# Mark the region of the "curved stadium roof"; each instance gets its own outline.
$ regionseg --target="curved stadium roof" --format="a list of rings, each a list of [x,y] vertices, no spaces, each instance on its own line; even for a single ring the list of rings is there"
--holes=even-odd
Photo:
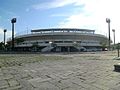
[[[41,32],[50,31],[54,31],[56,32],[59,31],[57,32],[62,31],[73,32],[77,32],[81,31],[81,32],[94,33],[96,31],[94,30],[83,29],[71,28],[53,28],[49,29],[41,29],[31,30],[31,32]]]

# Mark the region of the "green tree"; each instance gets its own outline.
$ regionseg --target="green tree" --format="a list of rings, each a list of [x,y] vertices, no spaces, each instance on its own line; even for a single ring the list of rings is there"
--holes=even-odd
[[[0,42],[0,50],[4,50],[5,48],[5,46],[3,42]]]
[[[106,47],[107,49],[107,43],[105,41],[101,41],[100,44],[103,50],[105,50]]]

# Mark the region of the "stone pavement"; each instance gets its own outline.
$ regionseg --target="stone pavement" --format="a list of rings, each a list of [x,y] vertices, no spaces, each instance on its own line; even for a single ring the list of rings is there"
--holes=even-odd
[[[60,56],[70,57],[70,59],[66,60],[46,60],[42,62],[39,62],[26,64],[22,66],[4,67],[0,68],[0,90],[120,90],[120,74],[119,72],[115,72],[114,69],[113,65],[119,62],[118,60],[113,60],[114,56],[113,53],[108,54],[104,52],[105,53],[100,53],[96,52],[96,54],[94,53],[88,54],[90,53],[82,54],[70,54],[62,55]],[[56,54],[51,54],[54,55]]]

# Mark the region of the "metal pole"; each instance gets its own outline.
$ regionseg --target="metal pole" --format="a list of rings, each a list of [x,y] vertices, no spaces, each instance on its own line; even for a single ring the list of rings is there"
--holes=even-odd
[[[4,46],[5,44],[5,31],[4,33]]]
[[[110,21],[108,24],[109,36],[109,52],[110,50]]]
[[[16,23],[16,18],[14,18],[11,20],[12,26],[12,51],[14,51],[14,23]]]
[[[113,33],[114,43],[113,49],[115,49],[115,29],[112,29]]]
[[[119,48],[118,50],[118,58],[119,56]]]
[[[115,30],[114,32],[114,47],[115,45]]]
[[[111,47],[110,42],[111,44],[110,39],[110,19],[108,18],[106,18],[106,22],[108,23],[108,35],[109,35],[108,39],[109,37],[108,42],[108,48],[110,52],[110,45]]]
[[[117,46],[118,52],[118,58],[120,56],[119,53],[119,47],[120,49],[119,44],[120,44],[119,42]]]
[[[119,42],[117,47],[118,49],[118,58],[119,56],[119,44],[120,44]]]
[[[6,40],[5,36],[7,36],[5,34],[7,30],[5,28],[4,30],[4,46],[5,44],[5,40]]]
[[[12,23],[12,51],[14,51],[14,23]]]

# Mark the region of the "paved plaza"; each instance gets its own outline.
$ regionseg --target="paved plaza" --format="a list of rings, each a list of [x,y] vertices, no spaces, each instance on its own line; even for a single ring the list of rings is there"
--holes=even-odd
[[[54,54],[42,54],[45,56],[57,56],[64,57],[67,59],[61,60],[49,60],[49,58],[45,60],[31,63],[27,63],[19,65],[13,65],[5,67],[1,67],[0,70],[0,90],[120,90],[120,73],[114,71],[114,64],[116,64],[119,62],[120,62],[119,60],[112,60],[117,56],[116,52],[112,52],[114,51],[110,52],[93,52],[87,53],[89,52],[82,53],[70,54],[66,53]],[[28,54],[26,58],[32,55],[30,54]],[[37,54],[39,58],[39,56],[41,55]]]

